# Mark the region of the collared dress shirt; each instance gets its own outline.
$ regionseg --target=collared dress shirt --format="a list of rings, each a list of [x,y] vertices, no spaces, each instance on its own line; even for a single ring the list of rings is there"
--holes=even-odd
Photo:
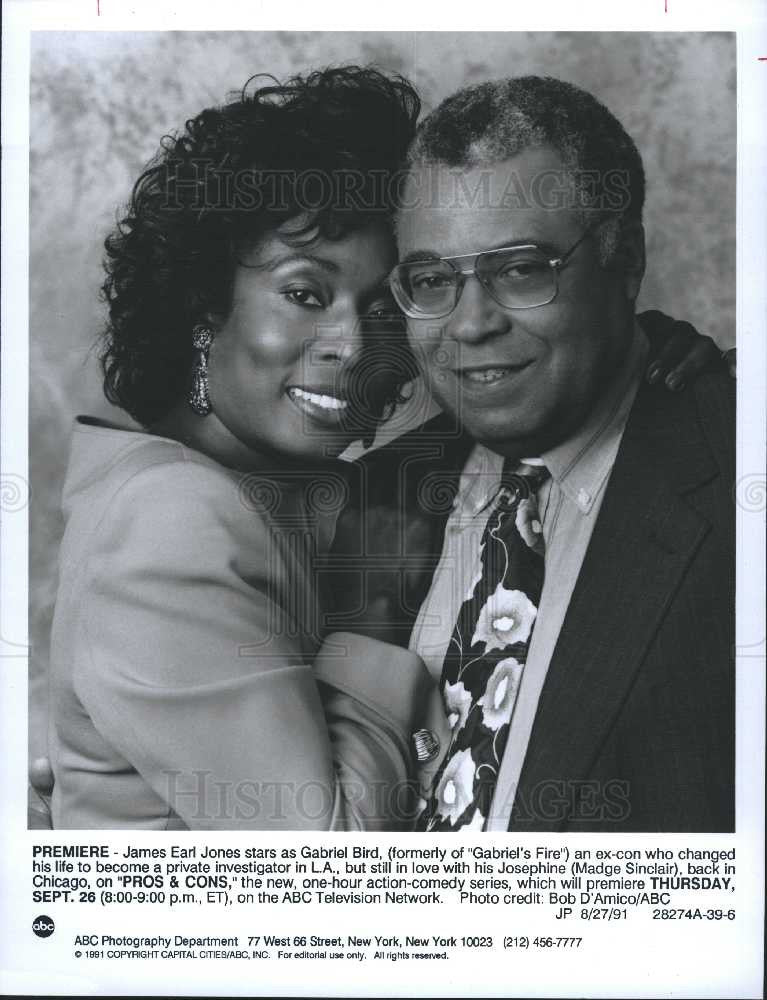
[[[591,536],[646,362],[649,343],[637,323],[627,356],[611,386],[575,434],[539,457],[523,459],[524,464],[544,464],[551,474],[537,494],[545,548],[545,576],[541,600],[486,829],[490,831],[507,830],[540,696],[550,663]],[[499,487],[504,458],[478,443],[469,455],[462,474],[454,508],[448,520],[442,554],[428,594],[418,613],[409,648],[420,655],[434,679],[438,679],[459,610],[481,566],[479,547]]]

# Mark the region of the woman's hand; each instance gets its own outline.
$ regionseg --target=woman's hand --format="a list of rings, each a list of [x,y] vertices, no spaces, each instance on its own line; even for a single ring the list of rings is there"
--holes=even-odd
[[[39,757],[31,762],[29,769],[28,812],[28,829],[52,829],[52,824],[50,805],[50,797],[52,793],[54,784],[54,777],[49,757]]]
[[[425,800],[429,799],[432,789],[433,782],[439,768],[450,746],[452,737],[452,731],[446,717],[442,693],[439,686],[435,686],[429,693],[423,716],[422,726],[430,731],[439,744],[439,749],[434,758],[430,761],[417,765],[416,773],[420,797]]]
[[[691,324],[673,319],[658,311],[640,313],[639,320],[655,349],[645,377],[650,384],[663,382],[671,391],[679,391],[706,369],[721,363],[726,364],[731,376],[735,378],[735,348],[723,352],[710,337],[699,334]]]
[[[31,762],[29,769],[29,780],[32,787],[39,795],[48,797],[52,794],[54,783],[54,777],[51,765],[50,760],[47,756],[42,756],[37,758]]]

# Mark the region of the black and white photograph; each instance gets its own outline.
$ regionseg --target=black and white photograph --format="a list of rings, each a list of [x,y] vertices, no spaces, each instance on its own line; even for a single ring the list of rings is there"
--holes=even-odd
[[[734,414],[735,43],[732,34],[279,34],[86,36],[49,33],[33,38],[31,110],[31,819],[67,829],[601,830],[726,832],[734,830]]]
[[[764,278],[765,135],[755,110],[767,92],[767,23],[745,1],[732,16],[661,0],[651,17],[560,17],[450,18],[373,17],[250,11],[223,1],[220,10],[65,0],[57,11],[9,0],[3,75],[2,537],[3,793],[0,986],[19,995],[475,995],[756,996],[763,912],[765,391]]]

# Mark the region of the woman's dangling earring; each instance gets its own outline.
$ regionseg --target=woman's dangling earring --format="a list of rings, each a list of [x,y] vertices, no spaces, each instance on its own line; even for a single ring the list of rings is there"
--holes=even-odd
[[[213,330],[209,327],[201,324],[194,327],[192,333],[192,340],[193,346],[198,353],[192,371],[192,381],[188,401],[190,406],[198,415],[205,416],[209,414],[212,408],[209,396],[208,371],[208,356],[210,347],[213,341]]]

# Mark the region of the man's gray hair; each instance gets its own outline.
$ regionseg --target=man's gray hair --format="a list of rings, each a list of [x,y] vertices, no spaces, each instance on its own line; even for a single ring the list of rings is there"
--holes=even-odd
[[[472,168],[496,164],[532,147],[549,146],[559,153],[569,177],[576,205],[588,221],[606,220],[600,228],[600,259],[605,265],[614,253],[622,223],[641,222],[645,193],[644,168],[636,145],[615,116],[590,93],[553,77],[525,76],[487,82],[462,89],[446,99],[420,123],[408,157],[409,166],[440,165]]]

